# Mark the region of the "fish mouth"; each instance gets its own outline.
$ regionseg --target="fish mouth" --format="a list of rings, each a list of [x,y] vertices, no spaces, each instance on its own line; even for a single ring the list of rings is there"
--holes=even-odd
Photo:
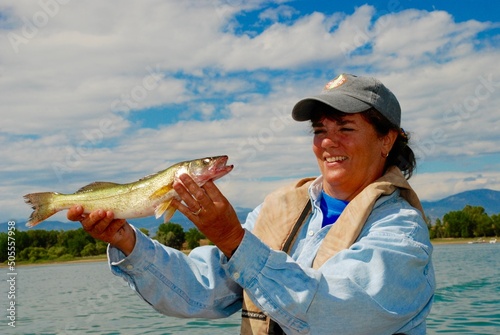
[[[213,177],[210,179],[214,180],[218,179],[232,171],[234,167],[233,165],[227,165],[228,159],[229,159],[227,155],[225,155],[221,156],[213,157],[213,163],[211,168],[210,168]]]

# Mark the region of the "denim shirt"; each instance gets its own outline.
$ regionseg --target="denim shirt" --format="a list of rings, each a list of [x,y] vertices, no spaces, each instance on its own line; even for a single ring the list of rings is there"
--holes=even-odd
[[[226,317],[240,310],[242,305],[242,288],[246,289],[254,299],[254,303],[280,325],[286,334],[359,334],[386,335],[396,333],[414,335],[426,333],[425,317],[429,314],[435,287],[435,281],[431,258],[432,250],[427,227],[420,213],[395,192],[378,200],[359,237],[349,249],[341,251],[316,270],[311,268],[317,249],[332,225],[322,227],[322,213],[320,207],[321,177],[310,186],[309,192],[313,206],[311,217],[301,230],[289,255],[281,251],[272,250],[251,233],[260,206],[250,213],[244,225],[246,231],[240,246],[229,260],[214,246],[197,247],[188,256],[177,250],[166,247],[146,236],[136,229],[136,246],[128,258],[117,249],[110,247],[108,253],[111,270],[114,274],[123,277],[136,292],[157,311],[172,316],[214,318]]]

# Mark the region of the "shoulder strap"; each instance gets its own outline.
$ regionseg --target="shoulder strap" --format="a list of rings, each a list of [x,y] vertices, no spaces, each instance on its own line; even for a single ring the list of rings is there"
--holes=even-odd
[[[308,199],[300,216],[296,222],[282,248],[283,252],[289,253],[291,247],[296,239],[297,235],[298,232],[305,222],[307,217],[308,217],[311,212],[312,204],[311,206],[311,201]]]
[[[309,215],[312,207],[307,191],[309,186],[313,179],[309,178],[301,180],[297,183],[282,188],[270,194],[265,200],[252,232],[270,247],[276,250],[282,250],[288,253],[293,245],[299,231]],[[279,335],[284,334],[278,324],[272,320],[255,305],[244,289],[243,294],[242,321],[241,330],[242,335],[258,334]]]
[[[401,172],[397,167],[392,167],[383,176],[373,183],[369,185],[349,203],[323,240],[313,263],[313,268],[317,269],[323,265],[326,261],[340,251],[349,248],[357,239],[368,217],[371,213],[376,201],[383,195],[387,195],[392,194],[398,187],[401,191],[401,196],[407,200],[411,205],[419,210],[423,217],[423,209],[417,196]]]

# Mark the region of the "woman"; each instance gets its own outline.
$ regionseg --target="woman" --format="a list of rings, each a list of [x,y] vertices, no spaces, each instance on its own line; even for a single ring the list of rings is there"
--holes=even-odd
[[[405,133],[400,127],[401,111],[396,97],[378,79],[342,74],[327,84],[321,94],[298,102],[291,113],[296,121],[310,120],[314,133],[313,148],[321,173],[317,179],[305,179],[272,192],[248,217],[244,225],[240,225],[232,207],[212,181],[199,188],[188,175],[183,175],[173,186],[184,202],[175,201],[175,206],[195,224],[216,246],[198,247],[188,257],[178,251],[163,246],[147,237],[123,220],[114,220],[112,212],[98,211],[85,216],[80,205],[68,211],[68,219],[79,221],[91,235],[110,243],[108,253],[112,272],[128,281],[131,287],[158,311],[172,316],[217,318],[226,317],[242,309],[242,334],[426,334],[425,319],[429,312],[435,287],[431,256],[432,250],[420,202],[407,181],[415,167],[415,160]]]

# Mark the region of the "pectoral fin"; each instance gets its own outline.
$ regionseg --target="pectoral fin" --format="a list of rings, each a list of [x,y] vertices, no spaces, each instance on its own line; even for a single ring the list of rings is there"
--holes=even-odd
[[[174,214],[176,210],[177,209],[171,206],[165,211],[164,219],[164,223],[168,223]]]
[[[155,209],[155,216],[157,219],[163,215],[165,212],[164,223],[168,222],[175,212],[176,210],[177,209],[172,206],[170,206],[172,199],[158,205]]]
[[[172,185],[165,185],[157,190],[152,194],[149,197],[150,200],[155,200],[160,198],[164,196],[169,192],[173,190],[173,189]],[[169,201],[168,204],[170,203]],[[158,216],[157,217],[158,219]]]

